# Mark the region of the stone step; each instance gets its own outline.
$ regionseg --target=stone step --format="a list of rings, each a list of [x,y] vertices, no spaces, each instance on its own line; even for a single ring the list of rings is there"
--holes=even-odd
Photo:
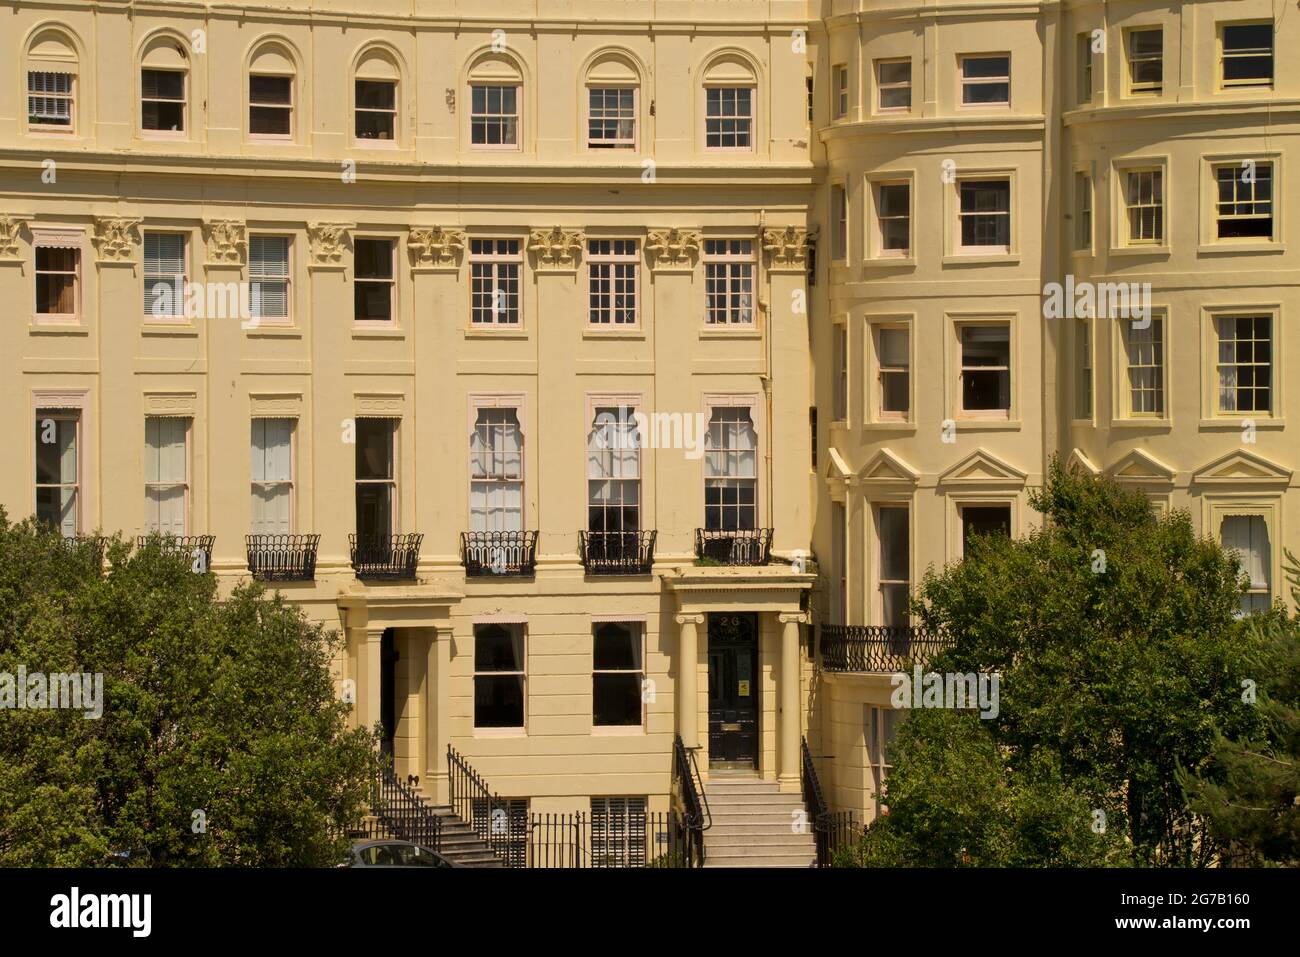
[[[732,848],[795,848],[808,852],[815,853],[815,841],[810,833],[800,834],[795,832],[783,833],[770,831],[760,834],[738,833],[734,831],[715,832],[711,828],[706,834],[706,847],[711,854],[715,849]]]
[[[812,868],[816,865],[815,854],[806,853],[792,854],[771,854],[761,853],[745,856],[721,853],[706,852],[705,867],[719,868],[723,867],[742,868],[765,867]]]
[[[796,794],[767,793],[707,793],[709,808],[743,805],[804,806],[802,796]]]
[[[805,817],[798,817],[793,812],[802,810],[798,808],[787,809],[783,808],[750,807],[738,809],[731,809],[721,812],[714,810],[712,817],[713,828],[734,824],[760,825],[789,827],[793,823],[804,821],[810,825],[811,821]]]
[[[807,836],[810,841],[815,839],[811,823],[806,825],[807,829],[804,835],[792,829],[792,823],[787,819],[777,824],[769,823],[754,823],[747,821],[731,821],[721,822],[715,821],[712,827],[705,831],[706,842],[712,840],[716,837],[741,838],[751,841],[760,839],[764,836],[787,833],[798,836]]]

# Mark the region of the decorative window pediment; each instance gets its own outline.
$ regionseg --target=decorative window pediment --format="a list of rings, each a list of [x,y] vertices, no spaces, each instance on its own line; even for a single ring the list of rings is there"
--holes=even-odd
[[[1197,470],[1193,475],[1192,482],[1197,485],[1276,485],[1287,486],[1291,480],[1292,471],[1249,451],[1237,450],[1216,459]]]
[[[942,486],[1023,487],[1027,478],[1027,474],[983,449],[978,449],[948,469],[939,476],[938,483]]]

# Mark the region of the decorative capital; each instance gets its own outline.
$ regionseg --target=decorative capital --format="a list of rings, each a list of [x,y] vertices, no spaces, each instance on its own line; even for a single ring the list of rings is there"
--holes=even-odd
[[[557,226],[549,229],[536,229],[531,232],[528,247],[529,251],[535,255],[537,264],[541,268],[564,269],[576,269],[578,256],[582,253],[584,236],[580,230],[567,230]]]
[[[676,228],[650,230],[646,247],[652,258],[653,268],[661,270],[670,269],[692,269],[694,259],[699,253],[701,240],[700,231],[694,229]]]
[[[769,269],[776,270],[804,271],[807,267],[807,257],[810,241],[815,239],[817,229],[795,226],[764,229],[762,239],[763,248],[768,257]]]
[[[99,261],[104,262],[132,262],[135,248],[140,242],[139,226],[141,221],[136,219],[117,217],[95,217],[93,241],[98,251]]]
[[[409,229],[407,245],[413,268],[455,267],[465,248],[465,232],[460,229],[436,226],[414,226]]]
[[[308,234],[311,256],[311,267],[344,269],[345,263],[343,258],[350,241],[350,232],[355,224],[347,223],[314,222],[308,224]]]
[[[693,624],[698,626],[704,624],[705,620],[705,616],[701,613],[680,613],[674,616],[676,623],[680,625]]]
[[[237,220],[207,220],[203,224],[206,252],[206,265],[239,267],[245,263],[247,249],[247,231],[245,222]]]
[[[783,624],[795,623],[798,624],[808,623],[809,617],[806,612],[783,612],[778,614],[778,620]]]
[[[10,214],[0,214],[0,261],[9,261],[16,262],[21,261],[21,253],[19,247],[19,239],[23,228],[28,221],[26,217]]]

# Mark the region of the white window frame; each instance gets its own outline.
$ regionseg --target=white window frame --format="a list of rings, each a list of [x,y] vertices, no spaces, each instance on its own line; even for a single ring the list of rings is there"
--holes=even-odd
[[[293,306],[294,292],[294,237],[290,234],[269,232],[259,233],[249,235],[248,263],[250,291],[249,299],[254,321],[259,325],[272,325],[293,326],[295,319],[295,311]],[[284,240],[286,252],[285,274],[254,274],[253,244],[255,240]],[[269,316],[259,315],[260,309],[259,296],[254,294],[254,287],[264,281],[270,283],[284,283],[285,316]]]
[[[522,114],[523,84],[519,81],[478,79],[469,82],[468,141],[471,149],[475,151],[504,152],[517,152],[521,150],[523,137]],[[502,132],[502,143],[487,142],[487,132],[491,124],[496,124]],[[502,106],[498,112],[489,112],[492,89],[501,91]],[[484,109],[477,112],[474,103],[476,89],[484,89]],[[513,91],[513,111],[505,110],[505,90]],[[484,142],[477,142],[475,138],[476,123],[482,125]],[[509,128],[514,136],[509,140],[505,140],[505,132]]]
[[[591,622],[592,644],[592,722],[593,734],[643,733],[646,725],[646,696],[644,692],[647,673],[646,654],[646,622],[636,620],[616,621],[611,618]],[[595,710],[596,684],[602,674],[615,676],[634,674],[638,676],[637,688],[640,705],[640,717],[637,724],[597,724]],[[596,632],[606,625],[618,625],[631,629],[634,642],[639,646],[640,668],[596,668],[595,649]]]
[[[1076,35],[1076,104],[1082,106],[1088,105],[1092,102],[1093,92],[1093,84],[1095,73],[1093,55],[1091,30]]]
[[[834,322],[832,326],[832,350],[834,366],[833,422],[838,423],[847,423],[849,412],[850,374],[850,334],[847,320]]]
[[[26,130],[30,133],[40,135],[52,134],[62,136],[77,134],[77,96],[78,74],[75,69],[60,69],[44,64],[29,64],[26,71],[26,90],[24,96],[24,119]],[[65,126],[57,124],[33,123],[31,119],[30,101],[33,97],[68,102],[69,123]],[[33,75],[55,74],[69,77],[67,93],[59,92],[35,92],[32,88]]]
[[[847,118],[849,111],[849,69],[847,64],[842,63],[832,66],[832,92],[833,100],[832,107],[834,120]]]
[[[401,85],[399,80],[391,77],[371,76],[358,74],[353,76],[352,105],[353,109],[352,122],[352,141],[355,146],[361,148],[397,148],[401,138]],[[358,86],[363,83],[388,85],[392,89],[393,105],[391,109],[359,106]],[[363,137],[357,135],[357,122],[362,114],[388,117],[391,123],[391,134],[388,139]]]
[[[358,539],[362,538],[361,529],[357,527],[356,496],[359,485],[389,486],[389,527],[387,532],[379,534],[396,535],[402,525],[400,508],[401,444],[402,421],[400,417],[391,415],[358,415],[355,420],[377,420],[386,423],[389,431],[390,464],[391,478],[361,478],[356,472],[355,457],[353,463],[353,474],[352,519]]]
[[[248,125],[248,133],[250,141],[281,142],[292,142],[296,135],[296,115],[297,110],[296,79],[295,74],[250,70],[247,75]],[[253,99],[253,77],[275,78],[288,81],[289,96],[287,104]],[[259,133],[253,131],[253,113],[254,109],[282,111],[288,116],[288,130],[284,133]]]
[[[399,240],[394,237],[378,235],[360,235],[354,238],[354,254],[353,285],[363,283],[369,286],[388,286],[388,291],[390,318],[386,320],[363,319],[356,316],[354,298],[353,313],[353,327],[363,329],[389,327],[398,325],[399,310],[398,281],[398,256]],[[361,277],[356,262],[356,246],[363,242],[373,242],[386,243],[389,248],[389,277]]]
[[[882,114],[911,112],[913,96],[912,61],[910,57],[875,59],[873,72],[876,88],[875,111]],[[908,76],[906,81],[892,81],[886,82],[883,78],[882,68],[906,63],[908,67]],[[886,106],[884,101],[887,94],[897,91],[906,91],[907,104],[900,106]]]
[[[759,418],[755,400],[747,396],[706,396],[705,409],[706,436],[702,487],[704,519],[703,527],[709,530],[708,517],[709,512],[708,491],[710,481],[722,483],[721,487],[740,482],[751,482],[754,490],[752,510],[754,519],[751,528],[759,528],[764,514],[762,502],[759,464],[762,454],[762,424]],[[714,449],[708,442],[714,417],[724,410],[738,410],[746,414],[754,434],[754,442],[751,450],[738,446]],[[745,452],[751,453],[753,458],[753,475],[746,475],[732,470],[731,463],[741,461]],[[711,454],[715,452],[719,453],[724,467],[715,474],[711,474]],[[739,513],[739,507],[724,503],[714,507],[722,510],[733,508]],[[717,530],[729,530],[723,523]],[[740,421],[727,418],[722,422]]]
[[[528,437],[524,397],[517,395],[475,395],[470,398],[468,432],[466,449],[468,526],[469,531],[523,531],[528,529],[528,469],[527,465]],[[499,474],[494,465],[498,458],[504,464],[507,453],[503,447],[491,446],[487,449],[495,468],[483,476],[476,475],[475,464],[480,453],[475,450],[474,441],[479,429],[480,414],[486,412],[513,413],[518,431],[518,478],[509,478],[507,473]],[[486,501],[493,498],[490,489],[504,490],[511,486],[518,487],[518,529],[478,528],[475,519],[476,486],[484,486]],[[483,516],[508,516],[514,511],[506,506],[497,505],[481,509]],[[490,521],[485,517],[483,525],[509,525],[509,521]],[[490,429],[497,424],[489,421],[487,425]]]
[[[1123,373],[1121,383],[1124,399],[1122,407],[1126,418],[1137,420],[1162,420],[1168,418],[1168,338],[1164,312],[1152,313],[1149,326],[1139,326],[1136,321],[1122,320],[1117,325],[1120,335],[1120,357]],[[1154,410],[1135,409],[1134,394],[1153,396]],[[1155,385],[1135,384],[1134,372],[1151,372]],[[1150,349],[1150,362],[1142,351],[1145,347]],[[1140,361],[1134,363],[1136,349]]]
[[[983,53],[960,54],[958,58],[959,93],[958,106],[961,110],[1009,109],[1011,97],[1011,53],[989,52]],[[1007,66],[1005,74],[971,77],[966,76],[967,62],[1006,59]],[[973,87],[1003,85],[1007,88],[1006,100],[968,101],[965,94]]]
[[[516,620],[508,621],[484,620],[474,622],[472,640],[474,645],[471,651],[472,658],[473,690],[471,720],[475,736],[512,735],[526,733],[529,717],[528,661],[529,657],[529,630],[525,622]],[[480,678],[498,678],[503,676],[516,677],[521,680],[521,722],[517,725],[477,725],[477,686]],[[519,638],[519,670],[480,670],[477,654],[477,632],[479,628],[500,627],[517,631]]]
[[[41,489],[72,489],[72,537],[82,532],[83,492],[82,488],[83,466],[83,424],[84,414],[81,408],[63,406],[59,407],[46,407],[38,404],[34,410],[36,452],[33,461],[33,515],[38,514]],[[43,483],[39,481],[39,447],[42,442],[46,419],[55,423],[55,445],[58,437],[59,423],[72,422],[72,445],[75,474],[71,482],[64,481]],[[64,532],[60,522],[59,532]]]
[[[158,323],[185,323],[190,321],[187,306],[190,277],[190,266],[191,246],[189,234],[183,232],[168,230],[146,230],[143,234],[141,243],[142,265],[141,270],[143,286],[144,317],[146,321]],[[147,258],[146,247],[150,237],[171,236],[180,237],[182,244],[182,270],[180,274],[148,274],[147,269]],[[166,282],[179,280],[180,293],[173,312],[155,315],[152,309],[152,304],[154,300],[153,287],[159,281]]]
[[[640,325],[640,277],[641,245],[639,239],[622,237],[588,237],[586,255],[588,270],[588,329],[598,331],[638,329]],[[626,299],[630,287],[631,319],[615,319],[619,312],[626,313],[629,307],[625,305],[620,309],[614,304],[621,298]],[[594,305],[597,300],[607,301],[608,305]]]
[[[754,240],[746,237],[717,237],[705,239],[703,259],[705,270],[705,306],[704,325],[711,329],[753,329],[756,325],[756,290],[758,274]],[[720,294],[724,304],[720,309],[711,305],[712,289],[720,281],[724,287]],[[731,289],[733,281],[747,283],[747,290],[735,291]]]
[[[1095,203],[1092,176],[1087,170],[1074,170],[1074,208],[1073,251],[1077,253],[1092,253],[1094,246],[1094,219],[1093,212]]]
[[[588,400],[588,429],[585,446],[586,464],[586,507],[588,511],[584,524],[588,531],[601,531],[591,529],[590,509],[596,506],[591,493],[593,483],[635,484],[637,492],[635,511],[637,516],[636,529],[621,529],[625,531],[640,531],[645,529],[645,508],[641,448],[651,437],[638,435],[636,415],[640,408],[640,397],[630,396],[589,395]],[[601,467],[594,459],[601,454],[610,454],[611,475],[601,475]],[[612,410],[615,416],[598,421],[602,413]],[[592,447],[602,429],[602,446]],[[629,463],[634,474],[626,474]],[[624,453],[621,457],[615,457],[616,452]]]
[[[1264,20],[1246,20],[1242,21],[1221,22],[1217,24],[1217,35],[1219,59],[1218,70],[1218,80],[1220,88],[1224,90],[1272,88],[1277,81],[1277,58],[1276,27],[1272,21]],[[1268,26],[1273,33],[1268,51],[1272,66],[1268,80],[1262,80],[1255,78],[1228,80],[1226,76],[1227,63],[1230,59],[1258,57],[1262,55],[1262,48],[1245,48],[1235,53],[1229,53],[1227,42],[1227,29],[1247,26]]]
[[[188,99],[190,91],[190,81],[189,70],[155,67],[143,65],[139,68],[140,86],[140,113],[139,128],[144,138],[175,139],[184,139],[189,137],[190,113],[188,106]],[[151,102],[173,104],[179,102],[181,106],[181,126],[179,130],[156,129],[146,128],[144,124],[145,104]],[[181,78],[181,95],[179,100],[165,97],[145,97],[144,76],[145,72],[179,74]]]
[[[832,183],[830,189],[830,198],[832,229],[831,256],[833,262],[846,263],[849,257],[849,197],[847,185],[841,183]]]
[[[875,620],[882,625],[891,625],[886,619],[886,589],[902,586],[908,601],[912,593],[912,565],[913,545],[912,512],[909,501],[885,500],[871,503],[873,528],[876,550],[874,566]],[[882,511],[886,509],[901,510],[904,514],[904,525],[906,532],[906,554],[903,561],[906,578],[885,578],[885,563],[886,540],[883,532]],[[910,612],[904,611],[904,622],[900,627],[909,625],[911,618]]]
[[[1076,421],[1089,421],[1093,418],[1095,393],[1093,378],[1092,320],[1088,318],[1077,318],[1075,322],[1074,349],[1075,357],[1074,368],[1075,382],[1072,418]]]
[[[1276,316],[1272,310],[1216,311],[1210,315],[1214,341],[1212,387],[1212,406],[1215,417],[1252,418],[1271,418],[1275,416],[1278,394],[1277,371],[1277,343]],[[1225,326],[1230,323],[1235,327],[1238,320],[1264,320],[1267,325],[1267,338],[1259,339],[1252,336],[1243,340],[1235,335],[1230,339],[1224,337]],[[1264,390],[1257,386],[1224,386],[1225,373],[1233,369],[1233,377],[1239,377],[1241,369],[1267,370],[1269,384]],[[1267,406],[1262,409],[1228,409],[1224,407],[1224,390],[1231,390],[1234,397],[1233,405],[1238,405],[1237,397],[1243,389],[1252,391],[1256,396],[1262,392],[1267,396]],[[1268,342],[1268,362],[1239,360],[1236,344],[1244,342],[1254,343]],[[1230,342],[1234,344],[1232,361],[1224,361],[1224,346]]]
[[[1129,97],[1158,96],[1163,95],[1164,57],[1165,48],[1163,25],[1149,24],[1127,28],[1123,31],[1125,91]],[[1150,33],[1159,33],[1161,37],[1161,46],[1159,55],[1150,53],[1134,54],[1134,37]],[[1157,81],[1134,82],[1139,65],[1157,61],[1160,65],[1161,79]]]
[[[298,428],[297,418],[285,416],[254,416],[251,420],[250,453],[252,460],[252,473],[250,477],[250,529],[253,534],[293,534],[296,527],[296,452]],[[285,479],[257,478],[257,467],[258,449],[256,433],[260,424],[265,436],[267,422],[288,423],[288,444],[287,453],[288,475]],[[257,512],[257,493],[259,489],[275,489],[286,497],[287,527],[282,531],[271,532],[259,528],[252,518]]]
[[[877,259],[890,261],[911,260],[914,254],[915,240],[913,227],[914,221],[914,190],[912,177],[890,178],[883,177],[869,180],[874,217],[873,256]],[[883,211],[882,190],[903,187],[907,193],[907,212],[903,215],[894,214],[886,216]],[[885,222],[906,221],[908,245],[903,249],[887,249],[885,243]]]
[[[1166,197],[1169,193],[1165,166],[1161,164],[1149,165],[1128,165],[1120,168],[1117,180],[1123,245],[1127,247],[1149,248],[1165,246],[1169,232]],[[1134,216],[1145,217],[1150,209],[1153,236],[1134,236]],[[1133,177],[1151,177],[1151,202],[1142,199],[1143,190],[1142,181]],[[1147,231],[1144,223],[1141,232]],[[1133,201],[1136,189],[1137,201]]]
[[[973,173],[958,176],[955,181],[954,201],[956,216],[954,242],[954,254],[964,256],[1001,256],[1010,255],[1015,246],[1016,227],[1015,180],[1010,174],[997,172]],[[963,186],[971,183],[1005,183],[1008,208],[1004,211],[976,211],[964,212],[962,206]],[[963,235],[964,219],[968,217],[1006,216],[1007,225],[1007,244],[965,245]]]
[[[913,402],[913,382],[912,369],[913,351],[912,322],[905,321],[872,321],[869,326],[875,358],[876,379],[872,409],[872,421],[880,423],[907,423],[911,421]],[[901,375],[906,377],[907,410],[885,410],[885,384],[886,376]],[[883,334],[889,332],[900,332],[905,336],[907,345],[907,365],[886,364],[883,347]]]
[[[82,321],[82,299],[83,293],[82,274],[84,263],[84,242],[74,241],[42,240],[43,231],[35,231],[32,245],[33,285],[33,324],[70,325],[80,325]],[[38,300],[36,293],[38,277],[44,275],[72,276],[73,290],[73,312],[67,313],[37,312]],[[76,263],[73,271],[64,270],[38,269],[39,253],[41,249],[72,249],[75,253]]]
[[[524,253],[522,240],[516,237],[502,236],[471,237],[469,254],[470,280],[468,291],[470,298],[470,328],[484,330],[498,329],[523,330]],[[491,306],[486,311],[476,303],[475,283],[484,278],[491,280]],[[504,281],[513,285],[514,293],[513,319],[503,318],[511,314],[509,286],[504,287],[499,284]],[[505,293],[506,308],[496,309],[498,292]],[[502,273],[505,266],[514,266],[514,277],[503,277]],[[514,245],[509,251],[501,251],[502,243]],[[476,275],[480,269],[486,269],[487,275]]]
[[[960,318],[953,322],[957,369],[956,394],[955,398],[956,418],[967,420],[1009,420],[1015,417],[1017,408],[1016,397],[1017,382],[1016,369],[1015,324],[1010,318],[987,320],[974,320]],[[966,365],[963,347],[963,332],[967,329],[983,329],[1002,328],[1006,330],[1007,348],[1007,362],[1003,365]],[[965,409],[964,404],[964,385],[967,372],[973,373],[1005,372],[1007,376],[1007,408],[981,409]]]
[[[757,85],[753,83],[706,83],[704,90],[704,149],[711,153],[753,153],[756,148]],[[713,105],[710,96],[712,92],[719,92],[719,107],[724,106],[728,93],[736,102],[737,113],[732,114],[721,112],[715,114],[710,112]],[[709,124],[713,122],[720,124],[716,134],[719,139],[739,139],[742,131],[746,141],[744,145],[711,145],[709,141],[711,134]],[[748,113],[739,113],[739,102],[742,92],[748,95]],[[722,124],[735,124],[730,133],[723,132]]]
[[[189,531],[192,487],[191,482],[191,459],[193,418],[189,416],[177,416],[147,415],[145,419],[145,455],[148,456],[151,446],[149,434],[151,422],[158,421],[160,430],[162,422],[173,423],[178,421],[182,423],[184,446],[184,474],[180,480],[160,478],[151,482],[148,477],[149,471],[147,461],[145,469],[146,512],[144,525],[146,532],[161,531],[149,517],[150,507],[150,493],[181,489],[182,493],[181,519],[182,527],[180,531],[169,533],[184,537]]]
[[[1250,159],[1254,163],[1252,182],[1244,182],[1245,161],[1229,162],[1215,162],[1210,165],[1212,201],[1211,218],[1211,242],[1229,244],[1275,243],[1278,236],[1279,186],[1276,161],[1272,159]],[[1219,235],[1221,224],[1235,220],[1267,220],[1270,228],[1267,235],[1257,236],[1223,237]],[[1225,202],[1220,199],[1221,175],[1224,171],[1232,174],[1233,199]],[[1270,195],[1265,199],[1259,198],[1260,174],[1266,169]],[[1253,212],[1238,214],[1235,210],[1244,206],[1255,208],[1266,204],[1268,208],[1267,216]],[[1224,206],[1235,211],[1224,214]]]
[[[588,149],[600,151],[611,150],[637,150],[639,143],[639,88],[636,84],[606,81],[602,82],[589,82],[585,88],[585,114],[586,144]],[[616,136],[611,138],[592,138],[592,122],[603,123],[614,122],[616,131],[625,122],[631,122],[631,137]],[[619,101],[623,92],[631,92],[631,117],[624,116],[621,101],[614,115],[607,115],[603,112],[609,109],[607,102],[610,93],[618,94]],[[592,95],[600,91],[602,104],[602,115],[594,116],[592,110]]]

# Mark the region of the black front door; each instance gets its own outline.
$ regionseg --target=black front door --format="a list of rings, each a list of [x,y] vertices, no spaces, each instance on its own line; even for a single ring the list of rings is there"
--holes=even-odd
[[[739,767],[752,768],[757,766],[758,718],[758,623],[756,615],[728,613],[708,615],[709,703],[709,765],[713,768]]]
[[[393,629],[386,629],[381,637],[380,656],[380,699],[381,747],[386,749],[391,755],[396,725],[395,676],[395,667],[399,657],[395,647],[394,633]]]

